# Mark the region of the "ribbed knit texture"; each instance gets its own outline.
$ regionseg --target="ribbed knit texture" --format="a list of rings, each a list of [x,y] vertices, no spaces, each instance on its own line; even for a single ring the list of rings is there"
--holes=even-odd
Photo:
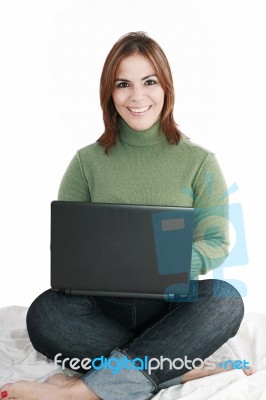
[[[219,266],[225,259],[228,249],[228,207],[227,188],[224,178],[214,154],[184,138],[177,144],[169,144],[167,138],[161,131],[158,123],[154,124],[149,130],[139,132],[132,129],[122,120],[120,120],[120,129],[116,144],[106,156],[103,147],[96,142],[79,150],[70,163],[63,177],[60,187],[58,196],[58,200],[73,201],[128,204],[140,204],[195,207],[196,211],[196,216],[192,257],[192,267],[191,278],[196,279],[199,274],[204,274],[210,270]]]

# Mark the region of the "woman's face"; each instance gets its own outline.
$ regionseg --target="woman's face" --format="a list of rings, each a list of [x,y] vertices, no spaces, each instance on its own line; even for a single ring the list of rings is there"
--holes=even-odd
[[[164,92],[161,86],[151,63],[147,58],[139,54],[134,54],[122,60],[118,69],[114,85],[112,96],[115,107],[118,113],[131,128],[138,131],[146,130],[152,126],[160,117],[164,102]]]

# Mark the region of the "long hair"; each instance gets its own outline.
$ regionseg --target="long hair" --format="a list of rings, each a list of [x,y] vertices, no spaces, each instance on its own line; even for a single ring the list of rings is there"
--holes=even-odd
[[[100,82],[100,100],[103,113],[103,118],[105,130],[101,137],[96,141],[104,147],[107,154],[109,150],[116,142],[116,138],[119,131],[118,123],[119,117],[113,102],[112,95],[117,72],[120,64],[123,59],[133,54],[141,54],[150,61],[154,68],[165,95],[164,102],[160,118],[160,125],[161,129],[171,144],[177,144],[181,138],[182,134],[174,120],[173,114],[174,100],[174,90],[171,70],[167,59],[163,51],[156,41],[150,38],[145,32],[140,31],[138,32],[131,32],[123,36],[114,44],[105,61],[102,72]]]

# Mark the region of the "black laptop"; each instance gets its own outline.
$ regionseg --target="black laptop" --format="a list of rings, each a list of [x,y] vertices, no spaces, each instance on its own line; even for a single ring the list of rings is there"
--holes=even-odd
[[[121,297],[152,298],[172,300],[180,296],[186,296],[189,290],[194,223],[194,208],[135,205],[107,204],[81,202],[53,201],[51,205],[51,285],[52,289],[71,294],[77,294]]]

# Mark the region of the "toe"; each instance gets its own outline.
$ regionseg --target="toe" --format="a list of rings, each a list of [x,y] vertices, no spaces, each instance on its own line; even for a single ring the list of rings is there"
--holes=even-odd
[[[2,399],[8,399],[14,397],[14,384],[8,383],[0,388],[1,398]]]

